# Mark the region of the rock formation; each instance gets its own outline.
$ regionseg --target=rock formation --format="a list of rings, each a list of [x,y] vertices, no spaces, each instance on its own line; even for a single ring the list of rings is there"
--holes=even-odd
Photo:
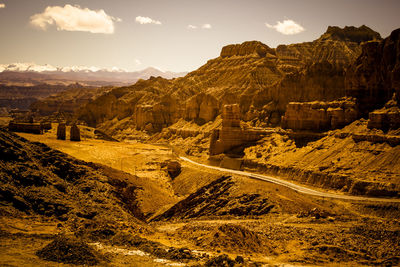
[[[347,101],[334,101],[324,104],[322,108],[316,103],[289,103],[285,114],[282,118],[282,126],[288,128],[299,130],[316,130],[316,131],[339,128],[350,123],[361,116],[366,116],[369,112],[369,120],[368,127],[381,129],[398,128],[400,124],[399,111],[400,109],[397,103],[398,98],[395,93],[400,93],[400,29],[393,31],[389,37],[381,41],[379,37],[371,33],[365,33],[365,27],[361,27],[347,37],[358,42],[367,41],[367,42],[362,44],[362,53],[352,65],[347,69],[345,81],[339,91],[345,90],[346,96],[354,99]],[[329,28],[326,34],[328,34],[334,39],[341,37],[343,33],[334,32],[334,28]],[[335,96],[329,93],[326,89],[334,87],[326,86],[324,90],[316,90],[328,98]],[[323,71],[319,73],[325,73],[332,78],[327,79],[328,83],[335,76],[335,72]],[[282,84],[289,79],[290,74],[283,79]],[[311,75],[302,75],[303,79],[310,76]],[[339,107],[338,109],[338,102],[342,102]],[[382,108],[372,112],[373,109]],[[387,103],[384,108],[380,107]],[[342,32],[347,32],[345,28]],[[373,41],[368,41],[370,37]],[[293,79],[298,81],[302,79]],[[280,92],[279,96],[283,96]],[[393,96],[392,100],[389,99]]]
[[[358,118],[358,113],[356,100],[352,98],[343,98],[338,100],[329,102],[313,101],[315,102],[290,102],[287,107],[285,115],[282,118],[282,128],[289,128],[295,130],[302,130],[321,131],[340,128],[352,122]]]
[[[235,56],[245,56],[264,57],[269,53],[272,55],[276,54],[275,53],[274,49],[270,48],[266,45],[260,42],[256,41],[248,41],[250,42],[245,42],[241,44],[236,44],[228,45],[222,48],[220,55],[223,58]]]
[[[336,26],[329,26],[325,34],[319,38],[322,40],[332,40],[336,41],[341,40],[349,41],[357,43],[373,40],[380,40],[381,38],[380,34],[372,30],[368,27],[364,25],[357,27],[351,26],[346,26],[342,29]]]
[[[11,121],[9,124],[8,128],[10,131],[19,132],[31,133],[38,134],[42,134],[43,132],[43,130],[40,123],[29,123],[17,122]]]
[[[75,123],[71,126],[70,133],[70,140],[73,141],[81,141],[80,135],[80,131],[77,125]]]
[[[240,125],[240,109],[238,104],[234,104],[230,105],[224,105],[222,113],[222,125],[221,129],[215,129],[212,133],[210,143],[210,147],[209,151],[210,155],[215,155],[227,152],[236,147],[243,145],[247,145],[252,143],[262,138],[265,132],[251,129],[247,129]]]
[[[277,85],[270,89],[271,96],[275,104],[276,102],[276,110],[282,113],[286,110],[286,106],[290,102],[328,101],[331,101],[345,96],[344,73],[343,65],[336,65],[328,61],[322,61],[305,66],[305,67],[300,70],[286,75]]]
[[[66,127],[65,123],[59,123],[57,129],[57,139],[60,140],[66,140]]]
[[[396,93],[395,95],[394,93],[392,99],[385,104],[384,108],[374,111],[369,113],[368,128],[375,128],[385,130],[392,129],[396,129],[400,128],[400,107],[397,101]]]
[[[379,34],[364,26],[358,28],[352,27],[339,28],[331,27],[316,41],[287,45],[281,45],[274,49],[260,42],[254,41],[223,47],[219,57],[209,60],[205,65],[183,77],[170,80],[152,77],[148,80],[140,80],[132,86],[116,88],[90,102],[79,112],[78,119],[85,121],[88,125],[102,128],[101,124],[116,119],[120,120],[132,118],[136,129],[157,132],[183,118],[187,120],[192,120],[201,124],[213,120],[221,111],[222,106],[236,103],[240,105],[239,118],[254,121],[253,125],[278,125],[281,117],[284,113],[288,102],[331,101],[345,96],[344,76],[346,67],[357,58],[361,52],[360,41],[380,39]]]
[[[206,122],[214,120],[218,113],[219,109],[218,102],[216,98],[208,94],[201,93],[192,97],[186,101],[185,114],[185,119],[190,120],[201,122]]]
[[[42,121],[41,123],[40,121],[41,127],[42,129],[46,131],[50,130],[52,129],[52,125],[50,121]]]
[[[400,91],[400,28],[392,32],[389,37],[381,41],[373,41],[362,44],[362,53],[352,65],[347,72],[346,77],[346,95],[358,98],[360,102],[360,110],[364,116],[376,108],[382,108],[385,103],[391,99],[394,92],[397,96],[397,101],[399,101]]]
[[[158,103],[151,105],[146,104],[146,105],[139,104],[135,107],[134,116],[134,120],[136,125],[136,129],[141,130],[145,130],[150,133],[157,132],[170,125],[178,120],[178,114],[181,114],[180,107],[176,105],[176,100],[169,96],[163,96]]]

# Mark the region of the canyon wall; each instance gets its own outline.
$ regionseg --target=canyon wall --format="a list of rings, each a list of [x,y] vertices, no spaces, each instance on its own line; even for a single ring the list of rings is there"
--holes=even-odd
[[[289,45],[280,45],[275,49],[257,41],[252,41],[223,47],[219,57],[209,60],[205,65],[183,77],[169,80],[158,77],[152,77],[147,80],[140,80],[132,86],[117,88],[85,105],[78,113],[77,117],[93,127],[112,120],[132,118],[138,129],[145,129],[156,132],[174,123],[181,118],[202,124],[214,120],[217,115],[221,114],[223,105],[238,103],[240,107],[240,118],[253,125],[266,126],[277,126],[289,102],[320,101],[331,101],[345,96],[344,76],[347,66],[356,59],[361,52],[360,41],[380,39],[379,34],[364,26],[358,28],[352,27],[339,28],[331,26],[321,37],[314,41]],[[167,95],[171,100],[165,101]]]
[[[397,101],[399,101],[400,91],[400,28],[392,32],[389,37],[381,41],[375,41],[367,42],[362,45],[362,53],[350,67],[346,74],[346,95],[356,97],[360,102],[360,111],[365,115],[372,110],[383,107],[384,104],[391,99],[395,92],[397,96]]]
[[[346,72],[344,81],[341,91],[345,90],[347,100],[352,99],[351,101],[340,101],[324,102],[324,104],[313,102],[302,102],[304,103],[290,102],[287,106],[286,112],[282,119],[282,126],[296,130],[310,130],[317,131],[340,128],[348,124],[362,116],[369,118],[368,127],[386,130],[400,128],[400,109],[399,105],[400,83],[400,29],[392,32],[389,37],[381,41],[375,40],[362,43],[360,56],[350,65]],[[329,86],[322,90],[316,90],[320,93],[324,93],[326,98],[333,97],[326,90]],[[289,75],[282,80],[284,81],[290,77]],[[339,109],[338,102],[342,102]],[[327,79],[328,83],[332,79]],[[307,92],[311,94],[313,90]],[[304,74],[303,78],[308,76]],[[328,104],[329,108],[325,108]],[[334,77],[334,72],[331,77]]]
[[[322,131],[340,128],[352,122],[358,118],[358,112],[355,98],[343,98],[329,102],[313,101],[315,102],[292,102],[287,105],[286,113],[282,118],[282,128],[289,128],[295,130],[301,130]]]

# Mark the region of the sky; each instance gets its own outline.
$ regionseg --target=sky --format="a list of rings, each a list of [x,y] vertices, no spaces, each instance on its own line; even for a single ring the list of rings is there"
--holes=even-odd
[[[229,44],[241,43],[245,41],[258,40],[272,47],[282,44],[288,44],[315,40],[326,31],[328,26],[360,26],[365,24],[385,37],[393,30],[400,27],[400,0],[394,0],[252,0],[21,0],[0,0],[0,64],[29,62],[42,65],[47,64],[60,67],[71,66],[94,66],[100,68],[118,68],[133,71],[151,67],[177,72],[195,70],[210,59],[218,57],[222,47]]]

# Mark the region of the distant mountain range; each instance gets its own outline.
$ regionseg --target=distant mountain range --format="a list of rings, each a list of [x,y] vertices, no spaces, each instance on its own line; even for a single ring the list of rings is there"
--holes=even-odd
[[[177,77],[181,77],[187,74],[186,72],[177,73],[168,71],[162,71],[156,68],[152,67],[147,68],[140,71],[134,71],[132,72],[117,68],[105,69],[100,69],[96,67],[72,66],[74,67],[54,67],[50,65],[39,65],[32,63],[14,63],[12,64],[0,64],[0,83],[8,85],[26,85],[30,86],[44,83],[51,84],[62,84],[66,85],[77,82],[85,85],[96,86],[119,85],[125,85],[132,84],[141,79],[147,79],[152,76],[156,77],[160,76],[169,79]]]

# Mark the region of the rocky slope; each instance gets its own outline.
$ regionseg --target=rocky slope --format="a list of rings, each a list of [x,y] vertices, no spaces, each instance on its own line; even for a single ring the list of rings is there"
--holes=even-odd
[[[40,143],[32,143],[7,131],[0,129],[0,143],[1,149],[0,160],[1,186],[0,197],[2,204],[2,214],[10,216],[20,216],[21,214],[42,215],[53,218],[69,226],[74,231],[78,231],[84,222],[93,226],[82,230],[87,234],[91,235],[91,229],[97,224],[105,224],[109,221],[114,228],[116,220],[131,220],[133,229],[137,229],[141,223],[139,219],[144,217],[137,205],[137,200],[134,198],[122,205],[121,200],[133,195],[138,188],[126,179],[117,180],[111,176],[104,175],[97,171],[98,167],[94,168],[85,162],[77,160],[63,153],[51,149]],[[82,221],[78,224],[74,224],[74,221]]]
[[[368,129],[366,120],[358,120],[340,130],[331,131],[324,137],[314,142],[310,142],[305,146],[297,146],[296,140],[287,135],[273,134],[255,146],[245,149],[244,166],[251,168],[258,168],[269,173],[295,180],[318,187],[329,188],[358,195],[385,196],[398,196],[400,191],[400,137],[397,131],[391,131],[385,134],[382,130]]]
[[[390,36],[383,40],[368,41],[362,44],[362,52],[358,58],[350,65],[346,72],[346,77],[343,85],[341,91],[345,90],[345,94],[347,98],[352,103],[344,103],[339,108],[337,104],[340,99],[322,104],[318,104],[314,102],[302,102],[304,103],[291,102],[287,105],[287,109],[282,122],[282,126],[290,128],[294,130],[307,130],[320,131],[340,128],[361,117],[367,118],[369,115],[369,127],[381,129],[398,128],[400,125],[400,108],[398,104],[399,85],[400,67],[400,48],[399,44],[400,36],[400,31],[399,29],[392,32]],[[330,85],[326,85],[320,92],[328,99],[332,96],[328,89]],[[312,88],[306,92],[313,92]],[[372,111],[377,108],[381,108],[380,110]],[[319,78],[327,78],[322,75]],[[331,106],[326,110],[325,106]],[[325,80],[329,82],[330,77]],[[336,74],[331,73],[332,77]]]
[[[152,78],[146,81],[139,81],[133,86],[116,89],[108,94],[90,103],[80,111],[79,118],[94,126],[116,118],[120,120],[128,117],[133,118],[130,123],[140,129],[145,129],[151,132],[159,131],[163,128],[176,122],[180,118],[196,121],[201,124],[214,119],[221,111],[221,107],[225,104],[240,104],[242,119],[260,121],[274,125],[278,123],[287,103],[291,101],[331,100],[344,96],[344,73],[348,64],[354,61],[361,51],[360,42],[364,40],[380,39],[379,34],[363,26],[359,28],[349,27],[345,28],[331,27],[318,39],[312,42],[278,46],[275,50],[260,42],[253,41],[235,45],[229,45],[223,48],[219,57],[208,61],[205,65],[181,78],[170,80],[159,78]]]
[[[392,32],[389,37],[381,41],[374,41],[368,42],[362,45],[362,53],[351,66],[346,74],[346,95],[357,97],[360,102],[360,110],[364,115],[373,110],[382,107],[387,101],[391,100],[393,93],[396,93],[398,102],[400,103],[400,28]]]
[[[179,198],[168,196],[159,186],[163,182],[159,172],[168,171],[159,168],[166,157],[173,156],[167,147],[117,142],[97,142],[88,139],[75,146],[75,142],[57,141],[54,135],[23,135],[37,142],[30,142],[6,131],[0,130],[0,197],[0,265],[36,265],[57,266],[61,263],[68,264],[94,264],[118,266],[125,266],[133,263],[142,266],[159,266],[163,264],[197,266],[220,266],[225,262],[246,266],[296,264],[322,265],[327,264],[356,266],[361,265],[398,265],[400,261],[399,254],[399,204],[367,202],[359,203],[310,197],[282,186],[240,176],[223,177],[221,173],[183,163],[181,173],[173,179],[169,179],[170,188]],[[90,154],[90,160],[101,161],[110,166],[114,165],[110,161],[128,154],[134,156],[124,169],[132,173],[138,168],[137,176],[102,165],[84,162]],[[139,220],[142,216],[155,218],[149,225]],[[55,146],[78,159],[50,148]],[[36,141],[48,143],[49,147]]]

